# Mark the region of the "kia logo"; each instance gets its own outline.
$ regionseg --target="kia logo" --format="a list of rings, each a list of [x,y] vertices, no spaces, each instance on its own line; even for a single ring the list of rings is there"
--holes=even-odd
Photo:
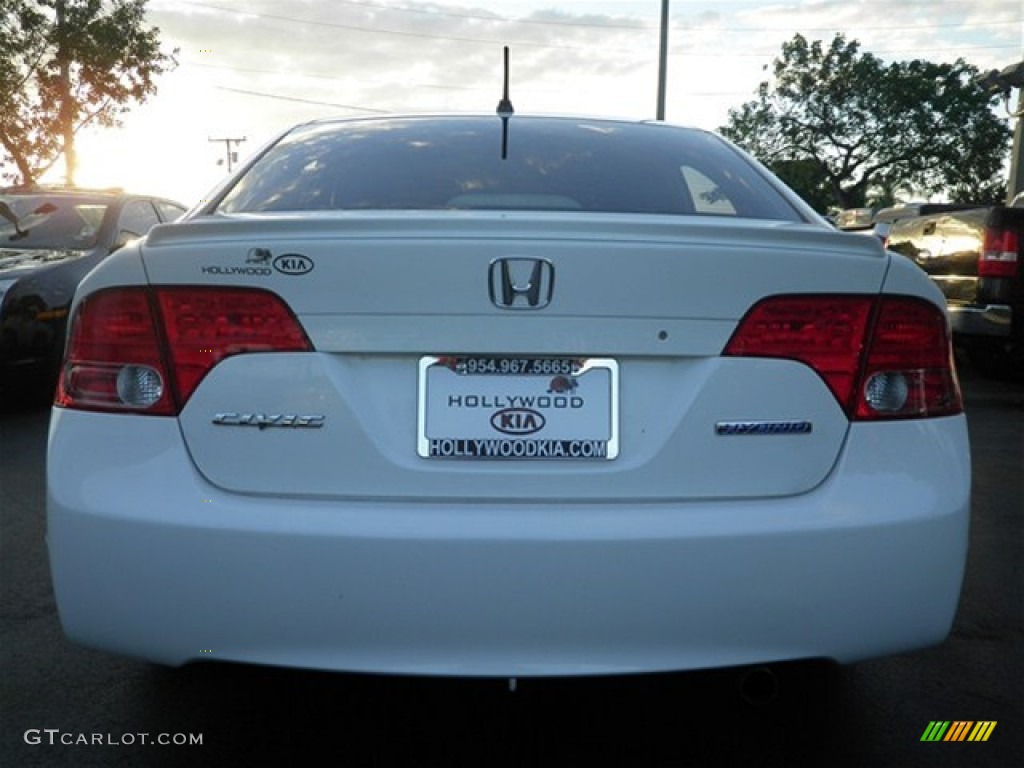
[[[507,408],[495,412],[491,417],[490,421],[493,428],[500,432],[510,435],[526,435],[533,434],[544,428],[546,422],[544,416],[539,412],[525,408]]]
[[[306,274],[313,270],[314,264],[311,259],[300,254],[290,253],[283,254],[275,258],[272,263],[275,270],[286,275],[301,275]]]

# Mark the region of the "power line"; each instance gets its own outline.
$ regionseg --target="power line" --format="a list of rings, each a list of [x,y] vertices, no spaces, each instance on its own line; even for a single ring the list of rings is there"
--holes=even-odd
[[[232,14],[251,16],[276,21],[280,21],[375,34],[387,34],[405,37],[490,45],[508,45],[514,47],[531,47],[566,50],[593,51],[593,46],[543,43],[528,41],[513,41],[424,33],[380,27],[369,27],[352,24],[311,20],[245,10],[232,9],[202,2],[187,2],[190,5]],[[602,47],[604,51],[633,52],[629,49],[618,48]]]
[[[250,74],[258,74],[285,77],[292,81],[297,78],[318,79],[339,83],[345,82],[345,78],[334,75],[263,69],[204,63],[189,61],[180,61],[179,64],[183,66],[207,69],[211,69]],[[408,88],[425,88],[445,90],[482,90],[484,86],[446,85],[426,83],[407,83]]]
[[[219,90],[278,100],[339,108],[371,113],[388,114],[388,110],[383,110],[350,105],[277,95],[242,89],[219,86],[215,86]]]
[[[656,29],[655,25],[611,23],[594,23],[578,21],[564,21],[552,19],[516,19],[495,15],[487,15],[398,7],[354,0],[336,0],[335,4],[370,8],[375,10],[399,13],[414,14],[427,17],[442,17],[491,22],[496,23],[523,24],[560,27],[574,27],[600,29],[616,29],[640,31],[652,31]],[[260,17],[270,15],[248,10],[226,8],[192,0],[181,0],[182,4],[212,9],[230,13],[242,14]],[[272,17],[271,18],[325,26],[325,22],[291,17]]]
[[[436,39],[477,44],[496,44],[500,41],[460,36],[450,36],[318,21],[230,8],[210,3],[193,0],[183,0],[183,4],[209,9],[222,13],[250,16],[293,23],[346,29],[358,32],[392,34],[425,39]],[[502,17],[453,13],[394,7],[356,0],[338,0],[348,5],[412,14],[448,16],[482,20],[498,23],[521,23],[554,24],[558,26],[601,27],[606,28],[610,26],[584,23],[510,19]],[[674,58],[689,56],[716,58],[766,58],[779,54],[776,48],[763,51],[735,51],[713,52],[693,49],[692,44],[694,29],[684,30],[684,38],[688,43],[677,47],[669,54]],[[338,77],[314,73],[308,74],[185,62],[189,66],[224,69],[231,71],[281,76],[314,78],[340,82]],[[370,112],[379,111],[363,107],[228,88],[222,89],[260,97]],[[1002,25],[998,22],[978,22],[969,24],[941,24],[888,27],[865,27],[861,30],[884,29],[888,30],[913,29],[977,28]],[[890,55],[896,54],[909,55],[929,51],[947,51],[949,46],[936,46],[928,48],[881,50],[872,49],[873,54]],[[592,47],[528,42],[515,45],[543,48],[593,51]],[[957,51],[990,51],[1014,49],[1020,46],[1012,45],[992,45],[964,46],[957,46]],[[712,28],[713,32],[763,33],[772,30],[752,28]],[[418,87],[452,90],[473,90],[464,86],[422,84]],[[636,56],[636,49],[614,49],[602,47],[605,52],[627,52]],[[621,27],[616,28],[651,31],[651,27]],[[801,28],[806,33],[814,28]]]
[[[629,31],[652,32],[657,30],[659,26],[652,24],[629,25],[617,23],[611,24],[545,19],[518,19],[494,15],[467,14],[391,6],[355,0],[337,0],[336,4],[370,8],[388,12],[412,14],[429,17],[445,17],[484,21],[494,23],[598,29],[619,29]],[[182,4],[214,10],[225,13],[303,24],[341,28],[374,33],[383,33],[492,44],[499,41],[411,32],[391,29],[363,27],[319,20],[263,13],[244,9],[231,8],[195,0],[181,0]],[[868,31],[894,31],[948,29],[976,29],[1005,26],[1007,22],[997,21],[979,22],[868,26],[855,25],[850,28],[859,32]],[[793,32],[792,24],[780,27],[710,27],[714,32],[748,33]],[[827,27],[800,27],[803,32],[835,32],[835,25]],[[672,31],[693,32],[697,27],[677,24],[669,26]],[[520,45],[534,45],[542,47],[562,47],[538,43],[516,43]]]
[[[649,24],[595,23],[576,21],[564,21],[552,19],[512,19],[507,17],[420,9],[392,6],[354,0],[337,0],[337,4],[365,7],[393,12],[415,14],[433,17],[446,17],[471,20],[508,23],[590,28],[599,29],[617,29],[651,31],[658,27]]]
[[[686,49],[677,48],[669,54],[674,57],[681,56],[697,56],[711,58],[759,58],[778,55],[782,52],[777,48],[773,50],[741,52],[728,51],[719,53],[707,52],[690,48]],[[950,45],[937,45],[929,47],[885,50],[872,48],[869,52],[874,55],[883,55],[902,54],[909,55],[937,51],[949,52]],[[1020,50],[1020,45],[983,45],[973,46],[957,45],[955,51],[958,55],[964,52],[977,51],[1013,49]]]
[[[371,34],[386,34],[421,39],[438,40],[483,45],[504,45],[562,50],[594,51],[593,46],[547,43],[528,41],[512,41],[408,31],[382,27],[373,27],[316,20],[231,8],[195,0],[184,0],[184,4],[230,14],[250,16],[269,20],[340,29]],[[954,23],[923,25],[854,27],[857,32],[950,29],[973,29],[1005,26],[1005,22],[976,22],[962,24]],[[496,23],[522,23],[553,24],[566,27],[588,27],[611,28],[607,26],[565,22],[544,22],[537,20],[519,20],[506,18],[443,13],[438,12],[434,15],[445,15],[484,20]],[[745,34],[759,34],[775,32],[794,32],[794,28],[714,27],[710,30],[717,33]],[[433,12],[389,7],[349,0],[346,4],[372,7],[390,11],[429,14]],[[800,32],[835,32],[834,28],[801,27]],[[693,34],[697,28],[673,26],[671,30],[681,32],[684,36]],[[635,49],[602,47],[602,51],[620,53],[635,53]],[[976,50],[1001,49],[1015,46],[970,46],[961,48]],[[613,27],[615,28],[651,32],[656,27]],[[750,53],[723,53],[722,56],[757,56],[770,54]],[[901,52],[912,53],[915,49],[907,49]],[[938,47],[919,50],[938,50]]]

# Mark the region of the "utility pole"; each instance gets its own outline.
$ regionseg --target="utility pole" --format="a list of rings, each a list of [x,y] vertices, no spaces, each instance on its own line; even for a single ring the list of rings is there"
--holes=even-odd
[[[656,119],[660,121],[665,120],[666,84],[667,76],[668,34],[669,10],[669,0],[662,0],[661,9],[660,32],[659,71]]]
[[[1018,91],[1017,109],[1013,116],[1016,121],[1012,148],[1011,161],[1008,184],[1007,204],[1011,203],[1018,193],[1024,192],[1024,80],[1019,80],[1017,85]]]
[[[225,147],[227,171],[230,173],[233,169],[233,165],[237,160],[237,148],[240,143],[246,141],[247,137],[208,138],[208,142],[223,142]],[[218,160],[218,165],[224,164],[224,160]],[[235,146],[235,150],[232,150],[232,142]]]
[[[1024,190],[1024,115],[1024,61],[1006,67],[1002,71],[994,69],[977,77],[976,82],[989,93],[998,93],[1002,95],[1007,115],[1015,121],[1006,203],[1010,204],[1015,196]],[[1017,107],[1015,111],[1010,108],[1011,94],[1013,88],[1018,89]]]

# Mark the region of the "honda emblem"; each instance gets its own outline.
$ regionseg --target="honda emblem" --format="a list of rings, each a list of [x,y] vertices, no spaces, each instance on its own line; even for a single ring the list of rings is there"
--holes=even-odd
[[[489,291],[491,300],[498,308],[515,310],[530,309],[540,309],[547,306],[551,301],[554,283],[554,268],[551,262],[541,259],[512,257],[497,259],[491,262],[489,273]]]

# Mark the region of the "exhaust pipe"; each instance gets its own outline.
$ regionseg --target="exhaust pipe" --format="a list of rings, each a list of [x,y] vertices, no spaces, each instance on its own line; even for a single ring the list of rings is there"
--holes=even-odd
[[[753,706],[764,706],[773,702],[778,696],[780,687],[778,678],[774,671],[768,667],[758,667],[748,670],[744,673],[740,682],[740,694],[744,701]]]

